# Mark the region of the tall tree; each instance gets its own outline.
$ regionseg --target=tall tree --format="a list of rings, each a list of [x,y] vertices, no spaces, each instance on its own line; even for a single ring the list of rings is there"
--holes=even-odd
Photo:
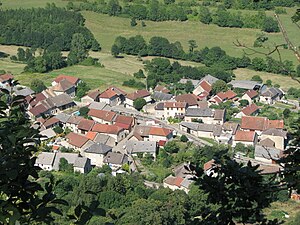
[[[77,64],[77,63],[82,61],[88,57],[88,50],[86,41],[84,37],[81,33],[75,33],[72,38],[71,47],[70,54],[69,52],[68,59],[68,64],[71,65]]]

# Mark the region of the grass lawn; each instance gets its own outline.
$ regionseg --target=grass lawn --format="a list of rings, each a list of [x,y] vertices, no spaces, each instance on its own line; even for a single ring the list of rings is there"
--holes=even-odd
[[[278,107],[282,108],[293,109],[295,108],[295,106],[290,104],[285,104],[280,102],[276,102],[274,105],[274,107]]]
[[[162,183],[164,178],[168,176],[168,175],[172,173],[171,169],[170,168],[166,168],[161,165],[156,165],[156,164],[152,166],[145,166],[149,171],[150,176],[154,176],[156,177],[155,181],[158,182]]]
[[[34,8],[41,7],[45,7],[48,2],[51,3],[55,3],[56,7],[57,6],[63,7],[67,5],[68,1],[60,0],[21,0],[1,0],[3,9],[20,8],[29,8],[36,7]]]
[[[264,82],[269,79],[272,80],[273,85],[275,84],[279,84],[282,89],[286,91],[291,87],[299,88],[300,86],[298,82],[291,79],[290,77],[282,75],[264,72],[260,72],[242,68],[240,68],[233,71],[236,76],[236,80],[250,80],[254,75],[258,75],[262,78]]]
[[[203,137],[199,137],[199,139],[201,139],[213,145],[217,143],[214,139],[210,138]]]

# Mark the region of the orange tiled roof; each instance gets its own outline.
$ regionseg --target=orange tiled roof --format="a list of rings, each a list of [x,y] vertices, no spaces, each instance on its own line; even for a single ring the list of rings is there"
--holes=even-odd
[[[209,93],[211,91],[212,87],[211,86],[207,81],[204,80],[203,79],[199,85],[202,87],[203,90]]]
[[[58,83],[63,80],[64,80],[64,79],[68,81],[74,85],[76,85],[76,84],[79,80],[79,78],[71,76],[65,75],[60,75],[54,80],[57,84]]]
[[[251,104],[243,109],[241,112],[243,112],[245,115],[249,116],[258,110],[259,108],[256,104],[252,103],[254,104]]]
[[[253,142],[255,137],[255,131],[246,131],[238,130],[236,133],[235,137],[235,141],[240,141]]]
[[[185,108],[187,105],[187,103],[185,102],[165,102],[164,105],[165,108]]]
[[[115,125],[99,124],[95,124],[92,129],[92,131],[102,133],[113,134],[117,134],[124,129]]]
[[[65,137],[68,139],[68,143],[76,147],[81,148],[89,139],[86,137],[72,132],[70,133]]]
[[[165,137],[169,135],[169,134],[173,131],[165,128],[157,127],[151,127],[149,133],[150,135],[163,136]]]
[[[103,110],[91,109],[88,113],[89,116],[91,116],[107,121],[112,122],[116,115],[116,113],[115,112]]]

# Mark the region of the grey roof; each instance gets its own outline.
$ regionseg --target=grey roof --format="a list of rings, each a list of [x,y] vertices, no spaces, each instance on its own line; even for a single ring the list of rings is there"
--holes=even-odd
[[[173,96],[172,94],[168,94],[161,92],[154,92],[152,96],[153,99],[161,101],[165,101],[170,100]]]
[[[95,143],[93,144],[84,150],[84,151],[88,153],[101,154],[105,154],[113,149],[109,146],[101,143]]]
[[[145,126],[139,125],[135,127],[134,132],[135,133],[143,137],[144,136],[149,136],[150,131],[151,127],[149,126]]]
[[[155,109],[156,110],[164,110],[164,103],[162,102],[160,102],[156,104]]]
[[[186,116],[197,117],[212,117],[214,114],[213,110],[209,108],[188,108],[186,111]]]
[[[126,149],[128,153],[132,154],[140,152],[143,153],[156,153],[157,148],[157,144],[156,141],[128,141],[126,144]]]
[[[279,96],[283,96],[283,92],[278,88],[272,87],[270,88],[269,88],[262,93],[261,95],[267,97],[271,97],[271,98]]]
[[[67,94],[63,93],[54,97],[50,97],[49,100],[53,102],[54,106],[59,107],[69,104],[74,103],[70,96]]]
[[[67,153],[57,152],[56,155],[53,167],[53,169],[58,171],[59,169],[60,160],[61,158],[65,158],[68,162],[69,164],[73,164],[73,166],[75,162],[78,157],[78,154],[76,153]]]
[[[85,157],[77,157],[77,158],[74,163],[73,166],[79,168],[84,168],[88,162],[91,160]]]
[[[97,143],[105,144],[105,145],[113,147],[114,145],[115,147],[115,139],[113,137],[103,134],[98,133],[94,139],[93,141]]]
[[[192,173],[191,171],[186,168],[189,168],[189,163],[183,163],[179,165],[174,168],[173,170],[176,177],[180,177],[184,178]]]
[[[194,177],[191,175],[189,175],[185,177],[183,181],[182,181],[180,185],[186,188],[189,188],[189,185],[195,181],[192,179]]]
[[[49,165],[53,165],[53,164],[55,157],[55,153],[51,152],[41,152],[37,157],[36,162],[34,163],[38,164]]]
[[[106,103],[102,102],[95,102],[95,101],[91,103],[88,107],[90,109],[105,110],[110,110],[110,105],[109,107]]]
[[[216,120],[220,120],[224,119],[226,111],[225,109],[216,109],[214,112],[214,119]]]
[[[185,84],[189,81],[191,81],[194,87],[197,87],[199,85],[200,81],[200,80],[187,79],[183,78],[179,81],[179,83],[184,84]]]
[[[62,113],[58,114],[54,117],[60,120],[60,122],[65,123],[68,121],[71,116],[72,115],[64,114],[66,113]]]
[[[279,159],[281,157],[282,153],[282,151],[278,149],[269,147],[265,147],[260,145],[256,145],[255,148],[255,155],[256,157],[260,157],[268,159]]]
[[[17,95],[24,96],[28,96],[34,93],[34,91],[27,87],[25,87],[21,89],[18,90],[18,86],[15,90],[15,94]]]
[[[209,124],[200,123],[192,122],[181,122],[180,125],[188,128],[192,130],[199,131],[209,132],[213,132],[213,135],[216,136],[220,136],[222,131],[222,127],[221,125]]]
[[[287,137],[287,131],[285,131],[281,129],[269,128],[271,129],[268,129],[262,132],[262,135],[266,135],[279,136],[285,138]]]
[[[261,88],[262,84],[258,82],[254,81],[246,80],[234,80],[229,83],[230,84],[234,87],[232,88],[238,88],[245,89],[249,90],[254,89],[258,88],[257,89]]]
[[[209,75],[207,75],[201,79],[201,81],[204,80],[210,84],[211,85],[217,81],[219,80],[219,79],[208,74]]]
[[[49,128],[40,132],[40,135],[47,137],[48,139],[56,136],[56,134],[52,128]]]
[[[106,156],[104,157],[103,162],[106,163],[121,165],[122,165],[128,162],[128,156],[124,154],[120,153],[112,152],[108,152]]]

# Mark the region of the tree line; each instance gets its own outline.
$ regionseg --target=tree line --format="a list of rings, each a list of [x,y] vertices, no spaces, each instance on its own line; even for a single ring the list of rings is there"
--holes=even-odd
[[[79,33],[84,36],[86,48],[96,51],[100,50],[100,45],[95,39],[93,35],[84,25],[85,20],[80,13],[72,11],[68,11],[65,9],[56,7],[54,4],[49,4],[44,8],[20,9],[1,10],[0,17],[0,44],[25,46],[45,49],[52,45],[56,45],[59,51],[70,50],[73,35]]]
[[[253,0],[222,0],[223,5],[227,8],[240,9],[244,9],[257,10],[262,9],[267,10],[271,10],[275,8],[276,7],[292,7],[298,4],[299,4],[299,0],[263,0],[259,1]]]
[[[209,23],[215,24],[221,27],[225,27],[246,28],[252,28],[261,29],[266,32],[279,32],[278,22],[271,17],[265,15],[267,14],[263,11],[259,11],[255,14],[242,14],[239,12],[231,12],[227,10],[224,6],[220,6],[214,11],[209,10],[209,8],[202,6],[199,10],[199,21],[205,24],[211,24]]]
[[[117,56],[121,53],[132,55],[145,56],[157,56],[204,63],[208,67],[221,69],[226,71],[238,68],[249,68],[258,71],[265,71],[274,73],[287,75],[296,72],[292,62],[287,60],[282,62],[269,57],[265,59],[256,57],[252,61],[248,56],[238,57],[234,57],[227,55],[225,51],[219,47],[205,48],[197,50],[197,44],[194,39],[189,41],[189,51],[185,52],[180,42],[177,41],[173,43],[169,42],[169,40],[163,37],[152,37],[148,44],[141,35],[127,38],[120,36],[116,38],[111,50],[113,55]]]

